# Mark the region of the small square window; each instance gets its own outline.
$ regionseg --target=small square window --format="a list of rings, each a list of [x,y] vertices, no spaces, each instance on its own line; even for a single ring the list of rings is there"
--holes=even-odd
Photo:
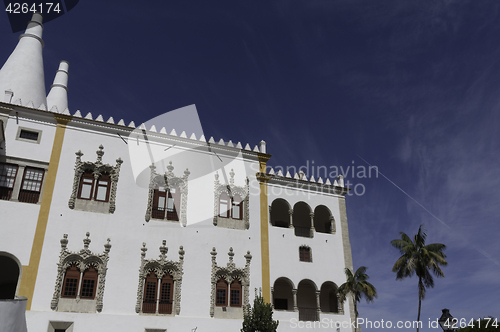
[[[299,257],[300,261],[307,262],[312,262],[311,252],[311,248],[305,246],[301,246],[299,249]]]
[[[19,127],[17,132],[16,139],[21,141],[40,144],[38,143],[40,143],[42,131],[34,129],[29,128]]]

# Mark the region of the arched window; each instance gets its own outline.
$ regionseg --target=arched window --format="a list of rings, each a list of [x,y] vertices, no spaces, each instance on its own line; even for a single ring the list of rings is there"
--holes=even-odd
[[[15,257],[7,253],[4,254],[0,251],[0,299],[15,299],[16,291],[19,279],[20,272],[20,265]]]
[[[142,311],[144,313],[156,313],[157,291],[157,284],[158,280],[156,275],[154,272],[150,272],[145,280],[144,291]]]
[[[230,175],[229,184],[219,182],[219,176],[216,172],[215,178],[214,201],[214,212],[213,225],[216,226],[226,228],[242,230],[246,230],[250,228],[249,217],[249,181],[247,177],[244,186],[239,186],[235,185],[234,177],[235,173],[232,169],[229,175]]]
[[[220,196],[219,201],[219,216],[224,218],[228,218],[229,216],[229,209],[230,199],[227,193],[223,192]]]
[[[92,171],[88,170],[82,174],[80,181],[77,198],[89,200],[91,199],[94,186],[95,179]]]
[[[323,233],[332,233],[332,222],[334,221],[332,215],[330,211],[327,207],[323,205],[320,205],[315,208],[314,213],[314,225],[316,232]]]
[[[313,237],[313,233],[311,230],[311,210],[308,204],[304,202],[299,202],[294,205],[293,212],[293,224],[295,231],[295,236],[308,237]]]
[[[243,203],[241,198],[239,195],[236,195],[232,198],[231,203],[232,201],[232,206],[231,215],[233,219],[239,219],[239,220],[243,219]]]
[[[281,310],[294,311],[294,304],[293,291],[294,287],[292,282],[288,278],[282,277],[277,279],[274,283],[273,292],[272,294],[273,298],[273,305],[275,310]]]
[[[320,307],[322,312],[337,313],[339,312],[339,308],[338,303],[336,291],[337,287],[333,282],[326,282],[321,286],[320,299]]]
[[[111,246],[109,237],[104,245],[104,252],[100,254],[95,254],[89,250],[90,238],[90,233],[86,232],[86,237],[83,241],[84,245],[82,250],[75,252],[68,251],[68,236],[66,233],[61,240],[61,252],[57,270],[57,276],[55,288],[50,306],[52,310],[64,312],[102,312],[105,279]]]
[[[231,283],[230,292],[230,306],[233,307],[241,307],[242,286],[240,281],[236,279]]]
[[[80,276],[80,271],[74,264],[67,269],[65,274],[62,292],[62,297],[69,298],[76,298],[79,284]]]
[[[172,314],[173,294],[173,279],[171,275],[167,273],[161,280],[160,297],[159,308],[158,312],[161,314]]]
[[[97,271],[92,267],[88,268],[83,274],[80,296],[83,299],[94,299],[95,297],[96,285],[97,285],[98,277]]]
[[[226,281],[222,278],[217,282],[216,287],[216,306],[227,306],[227,299],[228,285]]]
[[[271,207],[271,223],[273,226],[286,228],[290,227],[290,207],[287,201],[283,199],[278,199],[273,200]]]
[[[111,183],[109,174],[103,173],[105,174],[101,174],[97,181],[97,183],[95,193],[95,197],[94,197],[96,201],[108,202],[109,200],[109,196]]]
[[[317,312],[318,310],[317,306],[316,291],[317,290],[316,286],[313,281],[307,280],[303,280],[298,284],[297,295],[297,303],[299,311],[299,321],[318,321],[319,319]]]
[[[166,240],[163,240],[163,244],[160,248],[160,257],[157,259],[146,259],[145,253],[147,250],[145,242],[142,249],[139,285],[137,293],[137,300],[135,309],[136,313],[154,313],[164,315],[180,315],[182,276],[182,269],[185,253],[182,246],[179,247],[179,261],[166,260],[166,255],[168,251],[166,244]]]
[[[299,260],[305,262],[312,262],[312,257],[311,248],[307,246],[300,246],[299,249]]]

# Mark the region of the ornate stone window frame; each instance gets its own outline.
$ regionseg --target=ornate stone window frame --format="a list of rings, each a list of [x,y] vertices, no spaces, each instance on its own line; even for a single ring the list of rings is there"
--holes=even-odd
[[[117,158],[115,166],[102,163],[102,156],[104,155],[103,146],[102,144],[96,152],[97,158],[96,162],[83,162],[80,158],[84,155],[80,150],[76,153],[75,172],[72,193],[68,205],[70,209],[75,209],[87,211],[106,213],[114,213],[116,206],[115,204],[116,198],[117,183],[119,178],[120,167],[123,162],[121,158]],[[96,182],[97,182],[102,173],[108,173],[110,177],[111,183],[109,196],[109,200],[105,202],[96,201],[92,192],[90,200],[86,200],[77,198],[77,195],[80,183],[80,179],[85,171],[91,171],[93,174]]]
[[[111,246],[109,237],[104,245],[105,251],[101,254],[92,253],[89,249],[89,245],[91,241],[89,237],[91,233],[87,232],[84,241],[84,248],[78,252],[72,252],[67,249],[68,239],[68,234],[64,234],[60,241],[61,245],[61,251],[59,259],[57,276],[56,280],[55,289],[51,303],[51,309],[58,311],[96,312],[101,312],[103,305],[103,298],[107,268]],[[82,273],[91,266],[97,270],[98,274],[98,281],[96,287],[96,294],[94,299],[90,300],[80,299],[79,293],[75,299],[63,298],[61,292],[62,292],[63,282],[66,271],[72,265],[76,265]]]
[[[215,175],[214,188],[214,213],[213,224],[215,226],[233,229],[245,230],[249,229],[250,224],[249,221],[249,179],[246,177],[244,186],[238,186],[234,185],[234,177],[235,173],[231,168],[229,184],[220,183],[218,171]],[[232,200],[235,195],[239,195],[242,200],[243,206],[243,219],[233,219],[230,214],[228,217],[219,217],[219,200],[222,193],[226,193],[232,201]],[[229,209],[232,209],[232,203],[229,204]]]
[[[234,254],[232,246],[229,249],[228,255],[229,257],[229,261],[225,267],[217,265],[216,258],[217,253],[215,247],[213,247],[211,252],[212,260],[211,283],[210,314],[211,317],[220,318],[243,318],[243,310],[248,310],[249,306],[250,271],[250,264],[252,256],[249,251],[244,255],[246,263],[244,268],[237,268],[233,260]],[[228,284],[228,291],[232,282],[236,279],[240,281],[243,290],[241,307],[224,307],[216,306],[216,284],[222,277]]]
[[[184,256],[185,252],[182,245],[179,248],[179,261],[166,260],[168,249],[166,246],[166,240],[163,240],[162,244],[159,248],[160,254],[159,259],[146,259],[146,243],[143,243],[143,247],[141,249],[141,264],[139,272],[139,281],[137,293],[136,313],[142,314],[142,305],[144,293],[144,289],[145,281],[149,273],[155,272],[156,276],[161,280],[166,273],[169,273],[173,278],[174,283],[173,300],[173,305],[172,314],[158,314],[158,304],[156,307],[157,312],[156,315],[160,315],[164,316],[173,315],[180,315],[181,292]],[[147,314],[150,315],[155,315],[155,314]]]
[[[150,221],[152,217],[153,201],[155,188],[159,185],[169,187],[178,187],[180,191],[180,207],[176,207],[178,210],[179,223],[185,228],[187,224],[187,208],[188,186],[188,178],[190,173],[187,167],[184,172],[184,176],[182,177],[175,176],[173,172],[174,168],[171,161],[167,167],[167,171],[162,176],[156,172],[156,167],[153,163],[150,167],[151,170],[148,199],[148,203],[145,218],[146,222]],[[163,220],[168,221],[167,217],[167,213],[165,213],[165,219],[154,219],[157,220]]]

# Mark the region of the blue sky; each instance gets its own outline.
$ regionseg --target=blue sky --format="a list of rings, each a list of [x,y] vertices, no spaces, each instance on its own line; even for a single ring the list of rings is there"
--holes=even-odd
[[[373,304],[360,304],[360,315],[371,320],[416,320],[418,301],[416,277],[397,282],[391,269],[400,253],[389,244],[401,232],[415,234],[422,223],[427,230],[429,243],[438,242],[446,244],[449,265],[444,268],[445,278],[435,280],[435,288],[428,290],[422,305],[422,319],[426,330],[428,319],[436,319],[446,306],[455,317],[468,319],[491,315],[500,317],[500,224],[500,60],[500,1],[437,1],[378,0],[216,1],[82,1],[66,15],[46,24],[44,57],[47,89],[51,85],[59,60],[70,62],[69,103],[71,111],[90,112],[139,124],[167,111],[195,104],[206,136],[254,145],[263,139],[267,141],[271,165],[285,167],[306,165],[346,167],[376,165],[380,172],[378,178],[345,177],[364,195],[350,195],[346,201],[355,268],[365,265],[380,296]],[[5,14],[0,14],[0,62],[4,62],[15,47],[19,33],[12,34]]]

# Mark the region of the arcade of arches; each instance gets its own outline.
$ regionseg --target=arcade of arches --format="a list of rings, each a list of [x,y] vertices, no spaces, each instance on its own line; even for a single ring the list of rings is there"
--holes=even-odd
[[[297,202],[292,208],[286,200],[279,198],[274,200],[270,208],[270,216],[271,224],[276,227],[289,228],[293,228],[296,236],[313,238],[314,232],[331,234],[335,234],[336,230],[335,224],[335,220],[330,210],[325,205],[319,205],[313,210],[306,202]]]
[[[298,312],[299,320],[304,321],[318,321],[321,313],[326,313],[343,314],[343,305],[338,300],[336,293],[337,286],[332,282],[328,281],[323,283],[319,290],[315,283],[310,280],[305,279],[299,282],[297,289],[291,280],[285,277],[280,277],[274,283],[272,290],[273,306],[275,310],[284,311]]]

